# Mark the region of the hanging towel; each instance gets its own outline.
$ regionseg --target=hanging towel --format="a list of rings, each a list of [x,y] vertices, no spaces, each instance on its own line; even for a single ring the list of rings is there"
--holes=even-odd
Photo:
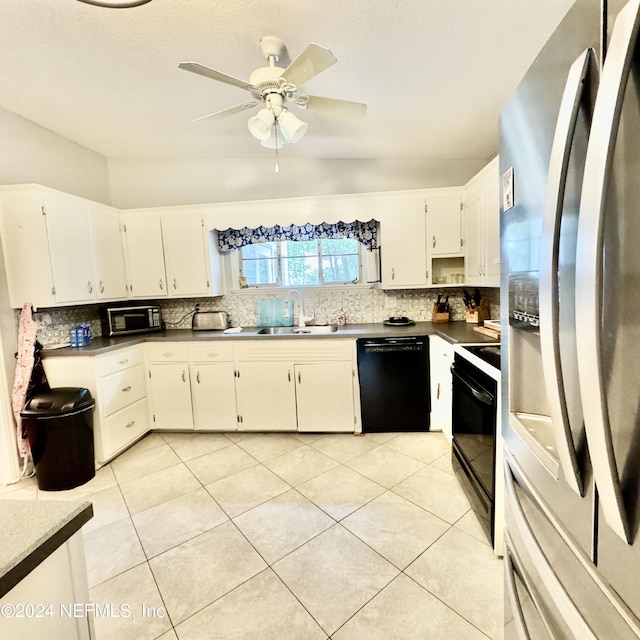
[[[20,414],[26,401],[36,358],[36,323],[32,315],[32,304],[27,303],[23,305],[19,324],[17,361],[12,393],[12,408],[16,426],[16,438],[19,453],[24,462],[30,457],[30,448],[28,440],[23,437],[22,420]]]

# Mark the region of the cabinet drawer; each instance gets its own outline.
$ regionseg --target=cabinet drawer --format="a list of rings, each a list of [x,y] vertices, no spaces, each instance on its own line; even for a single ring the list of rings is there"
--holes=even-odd
[[[133,366],[142,363],[143,358],[142,347],[138,346],[133,348],[125,348],[109,354],[97,357],[98,372],[100,377],[106,376]]]
[[[144,366],[141,364],[120,372],[115,373],[105,377],[100,380],[100,386],[103,414],[108,416],[130,404],[146,396],[146,387],[144,373]]]
[[[108,417],[105,422],[108,436],[110,452],[114,453],[132,441],[145,432],[149,430],[149,420],[148,415],[147,400],[143,399]]]
[[[233,345],[226,343],[224,344],[214,341],[204,344],[190,345],[189,351],[191,360],[195,362],[213,362],[217,361],[224,362],[233,361]]]
[[[189,343],[182,343],[169,342],[165,343],[146,343],[145,346],[147,360],[151,362],[161,362],[188,361],[189,357]]]

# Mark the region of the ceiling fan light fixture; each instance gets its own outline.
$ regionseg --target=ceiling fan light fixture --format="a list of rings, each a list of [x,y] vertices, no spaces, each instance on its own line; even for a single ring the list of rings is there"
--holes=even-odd
[[[273,112],[268,108],[262,108],[256,115],[251,117],[248,121],[248,127],[251,134],[257,139],[263,141],[269,138],[273,126],[275,122],[275,118]]]
[[[278,118],[280,129],[286,142],[291,143],[296,143],[303,137],[308,129],[308,124],[302,121],[292,113],[286,109],[283,109],[282,113]]]
[[[268,137],[260,142],[261,146],[270,149],[281,149],[285,142],[282,135],[278,135],[278,129],[277,124],[271,127]]]

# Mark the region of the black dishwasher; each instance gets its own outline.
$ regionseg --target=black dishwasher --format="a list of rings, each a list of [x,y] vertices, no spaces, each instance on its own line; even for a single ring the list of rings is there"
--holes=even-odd
[[[429,359],[428,336],[404,337],[361,339],[357,340],[357,354],[362,420],[363,433],[379,432],[428,431],[430,410]]]

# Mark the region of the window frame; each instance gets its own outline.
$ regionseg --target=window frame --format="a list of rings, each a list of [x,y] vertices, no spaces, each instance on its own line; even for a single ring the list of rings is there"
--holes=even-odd
[[[367,250],[362,244],[356,240],[358,250],[357,254],[326,254],[327,256],[334,255],[343,255],[348,256],[357,255],[358,263],[358,278],[354,280],[326,281],[324,277],[324,270],[322,264],[323,257],[322,248],[322,240],[339,240],[344,238],[320,238],[313,240],[292,240],[272,241],[276,246],[277,283],[248,284],[248,288],[255,290],[273,288],[277,289],[327,287],[361,286],[367,283],[365,270],[366,260],[363,252]],[[283,255],[282,246],[283,242],[316,242],[316,256],[318,260],[318,283],[303,285],[283,284],[283,260],[288,258]],[[243,258],[242,247],[236,251],[237,255],[234,264],[239,276],[243,278]]]

